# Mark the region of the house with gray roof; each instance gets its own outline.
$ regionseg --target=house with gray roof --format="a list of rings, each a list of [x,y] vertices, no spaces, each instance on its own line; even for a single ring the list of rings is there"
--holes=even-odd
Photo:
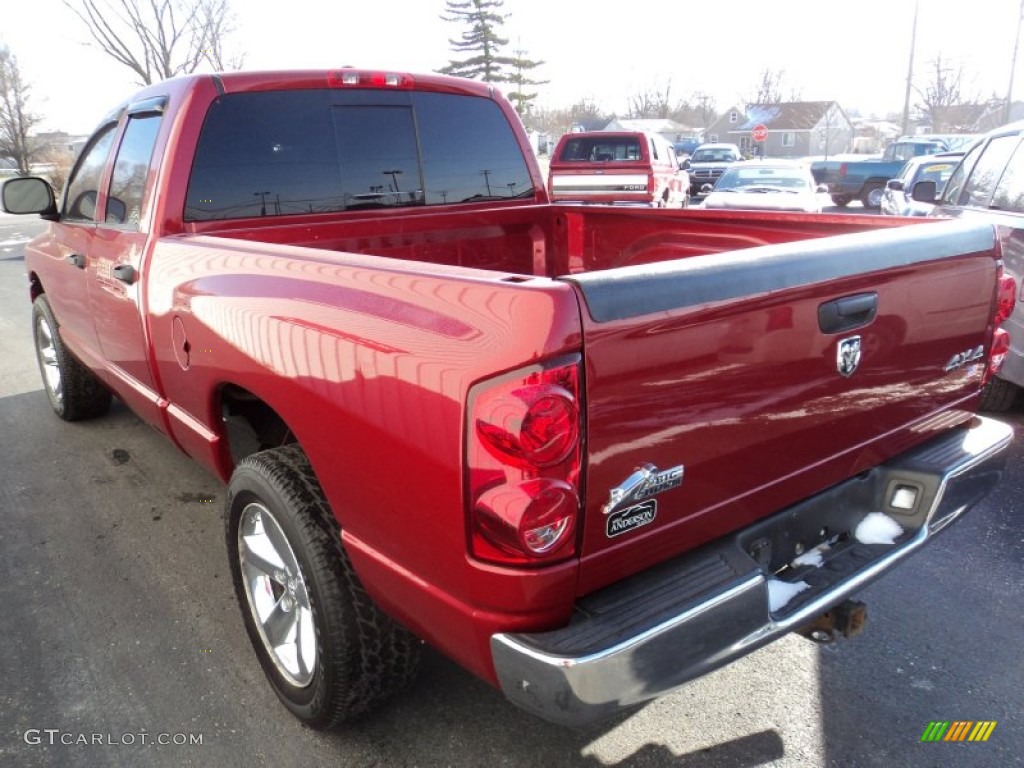
[[[737,144],[745,154],[758,155],[763,148],[763,156],[777,158],[795,158],[820,155],[829,155],[847,151],[853,136],[853,125],[836,101],[802,101],[747,105],[742,110],[736,107],[729,109],[708,129],[705,140]],[[764,125],[769,131],[762,148],[752,138],[752,130],[759,125]]]

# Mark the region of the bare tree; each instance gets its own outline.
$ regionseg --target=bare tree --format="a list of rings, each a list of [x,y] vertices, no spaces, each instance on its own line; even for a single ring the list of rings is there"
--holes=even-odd
[[[244,54],[236,51],[229,53],[225,51],[224,43],[235,31],[235,17],[228,4],[229,0],[201,0],[199,22],[206,33],[207,44],[204,50],[204,57],[216,71],[240,70],[244,64]]]
[[[766,68],[762,71],[760,81],[752,95],[744,99],[744,104],[774,104],[782,102],[781,84],[783,74],[782,70],[771,70]]]
[[[697,124],[706,132],[709,127],[718,118],[716,99],[712,96],[702,92],[695,92],[691,100],[693,113]]]
[[[547,132],[554,136],[559,136],[571,130],[572,126],[585,121],[606,122],[612,118],[597,106],[592,99],[584,98],[569,108],[547,109],[538,109],[531,116],[531,124],[539,130]]]
[[[217,69],[241,67],[241,57],[225,57],[224,40],[234,30],[229,0],[64,0],[64,4],[81,20],[88,30],[94,45],[104,53],[134,72],[140,85],[148,85],[168,78],[195,72],[204,61]]]
[[[17,164],[17,170],[20,175],[27,175],[31,172],[30,165],[35,151],[29,139],[29,133],[41,118],[28,110],[28,102],[30,87],[22,78],[16,57],[12,54],[7,46],[0,46],[0,155],[10,157]]]
[[[671,110],[668,100],[668,91],[663,92],[656,89],[646,89],[646,90],[629,95],[627,102],[627,117],[633,119],[665,118]]]
[[[784,76],[784,70],[771,70],[766,68],[762,71],[760,81],[751,95],[743,99],[743,104],[777,104],[789,101],[798,101],[802,98],[799,89],[791,88],[788,98],[783,94]]]
[[[58,193],[63,189],[71,170],[74,160],[74,154],[65,146],[59,146],[49,143],[41,148],[37,157],[40,168],[39,172],[49,180],[51,184]]]
[[[974,105],[980,102],[977,97],[965,98],[962,91],[963,71],[962,65],[954,65],[939,54],[928,64],[929,82],[922,88],[914,87],[921,100],[915,107],[921,116],[930,123],[933,132],[940,133],[946,130],[954,120],[953,108],[963,105]]]

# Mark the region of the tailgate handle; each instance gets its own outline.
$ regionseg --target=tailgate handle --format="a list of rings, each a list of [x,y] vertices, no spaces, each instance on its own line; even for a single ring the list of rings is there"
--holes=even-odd
[[[843,332],[867,325],[876,317],[878,300],[877,293],[872,292],[845,297],[821,304],[818,309],[819,328],[822,332],[831,334]]]

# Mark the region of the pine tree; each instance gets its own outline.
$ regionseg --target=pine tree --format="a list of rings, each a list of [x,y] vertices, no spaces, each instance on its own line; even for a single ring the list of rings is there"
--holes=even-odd
[[[451,59],[448,65],[438,70],[442,74],[482,80],[491,83],[511,83],[513,89],[508,95],[520,116],[525,116],[537,94],[527,92],[527,87],[544,84],[549,81],[532,80],[527,73],[544,63],[526,58],[525,51],[516,49],[514,57],[502,55],[502,48],[508,44],[508,39],[500,37],[498,32],[508,15],[501,12],[504,0],[446,0],[446,15],[442,13],[441,19],[469,26],[459,40],[449,39],[454,52],[458,54],[472,54],[461,60]]]
[[[482,80],[489,83],[509,81],[505,68],[512,63],[512,59],[500,55],[500,49],[509,43],[507,39],[499,37],[497,31],[507,18],[507,14],[500,13],[504,0],[446,0],[447,15],[440,16],[443,20],[468,25],[468,30],[462,33],[460,40],[448,40],[454,52],[458,54],[474,54],[462,60],[451,59],[448,65],[438,70],[442,74]]]
[[[545,84],[550,81],[544,80],[532,80],[525,74],[545,63],[541,61],[534,61],[525,57],[526,51],[518,49],[510,63],[513,71],[507,80],[515,88],[507,94],[521,118],[525,118],[530,110],[531,102],[539,95],[535,92],[527,93],[525,89],[529,86],[533,86]]]

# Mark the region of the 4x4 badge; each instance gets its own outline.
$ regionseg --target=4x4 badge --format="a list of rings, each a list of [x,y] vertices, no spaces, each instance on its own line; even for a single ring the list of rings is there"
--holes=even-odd
[[[845,377],[849,377],[857,370],[861,357],[861,336],[854,336],[840,341],[837,348],[837,369],[840,374]]]
[[[609,515],[663,492],[680,486],[683,480],[684,470],[683,464],[660,472],[653,464],[646,464],[636,469],[623,483],[610,491],[608,500],[602,508],[604,514]]]

